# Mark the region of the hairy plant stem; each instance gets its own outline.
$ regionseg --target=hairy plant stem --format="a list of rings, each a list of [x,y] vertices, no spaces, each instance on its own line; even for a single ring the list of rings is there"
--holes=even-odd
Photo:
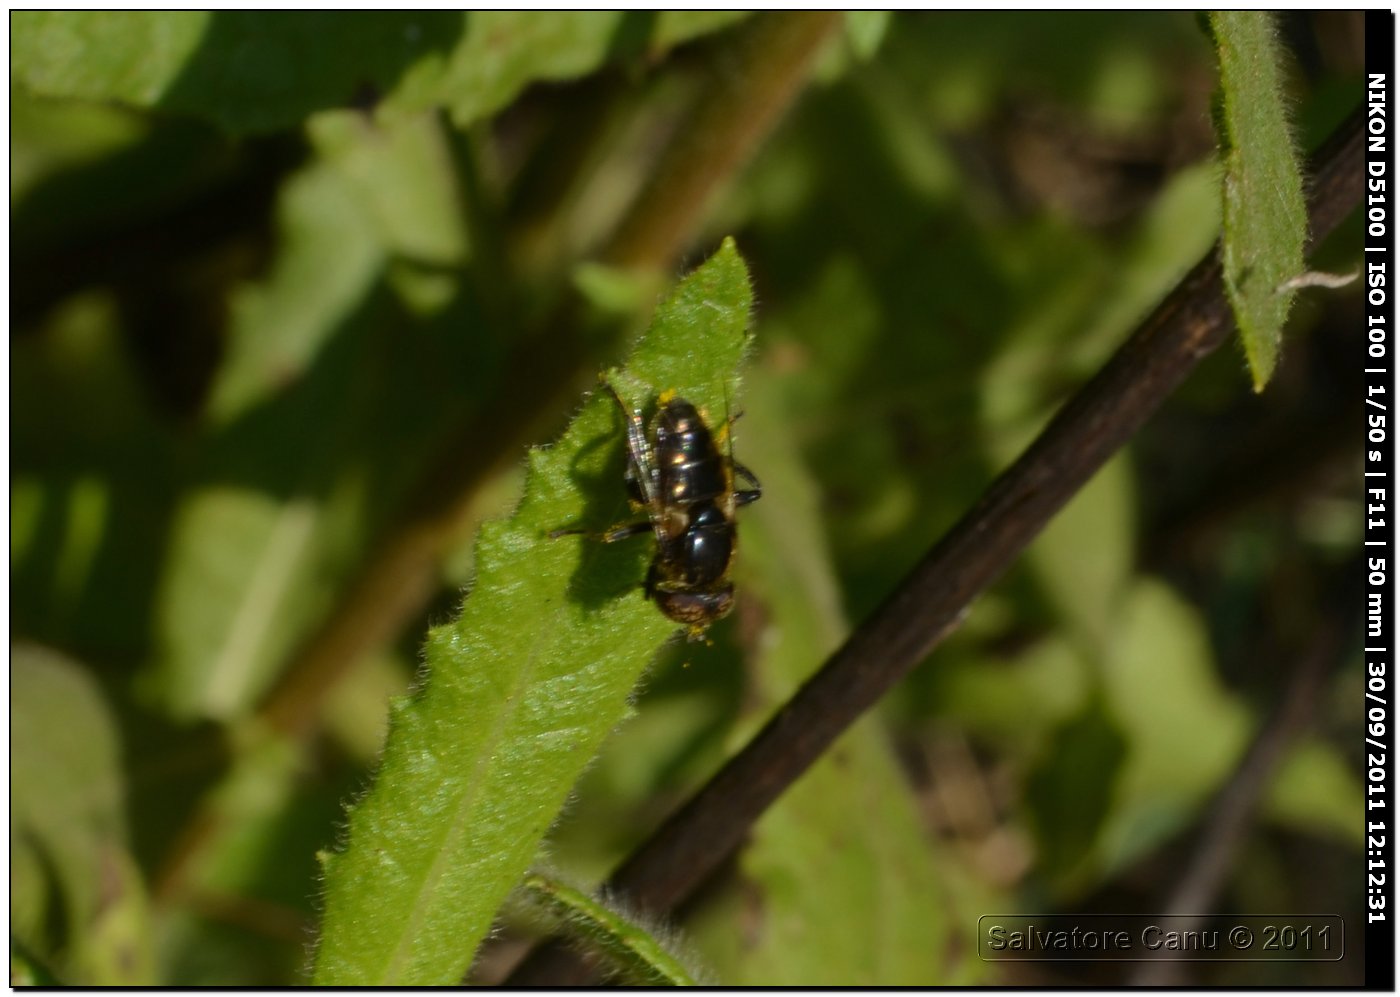
[[[934,545],[891,594],[755,737],[616,869],[604,888],[640,912],[665,913],[686,900],[738,847],[754,822],[834,741],[957,627],[974,599],[997,579],[1052,518],[1133,435],[1204,357],[1228,341],[1234,324],[1223,290],[1217,249],[1197,264],[1086,385],[1071,397],[1022,455],[986,489],[979,501]],[[1317,156],[1309,195],[1310,247],[1331,232],[1361,200],[1363,121],[1358,112],[1341,125]],[[588,980],[589,968],[556,939],[532,951],[507,981],[511,985],[571,985]]]

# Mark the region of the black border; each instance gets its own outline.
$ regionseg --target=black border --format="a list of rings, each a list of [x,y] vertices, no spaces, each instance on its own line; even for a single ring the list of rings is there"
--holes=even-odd
[[[1365,28],[1367,101],[1367,195],[1365,219],[1366,338],[1365,369],[1366,452],[1364,486],[1367,623],[1365,651],[1367,682],[1364,705],[1367,850],[1363,878],[1366,901],[1365,950],[1365,986],[1393,991],[1395,978],[1394,917],[1394,837],[1400,827],[1391,814],[1395,808],[1392,773],[1394,710],[1390,705],[1394,691],[1392,589],[1388,582],[1396,569],[1391,503],[1395,500],[1393,446],[1394,418],[1394,309],[1390,300],[1395,279],[1392,199],[1397,193],[1390,122],[1394,111],[1394,14],[1388,11],[1366,11]]]

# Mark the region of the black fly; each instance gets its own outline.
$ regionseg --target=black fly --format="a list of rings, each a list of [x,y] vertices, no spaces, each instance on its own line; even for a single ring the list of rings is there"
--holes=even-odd
[[[646,593],[667,617],[688,627],[688,639],[698,640],[709,626],[727,615],[733,607],[733,585],[728,576],[736,545],[735,511],[761,497],[761,485],[751,471],[720,450],[714,436],[695,406],[668,390],[658,397],[658,410],[648,427],[640,411],[629,409],[612,385],[604,380],[603,385],[621,409],[626,425],[628,458],[625,484],[633,506],[648,513],[648,521],[614,526],[599,537],[609,543],[652,531],[658,546],[646,579]],[[583,531],[555,530],[552,537]],[[749,487],[736,490],[736,477]],[[732,417],[720,435],[728,437]]]

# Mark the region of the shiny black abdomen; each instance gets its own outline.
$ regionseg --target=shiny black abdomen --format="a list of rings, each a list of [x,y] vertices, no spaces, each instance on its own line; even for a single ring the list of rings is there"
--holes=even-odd
[[[667,580],[697,587],[709,586],[721,580],[727,572],[733,553],[735,536],[734,526],[712,502],[693,508],[688,527],[682,534],[663,542],[658,562],[666,567],[663,573]]]
[[[726,493],[729,486],[726,476],[726,466],[710,432],[694,406],[682,399],[672,399],[658,413],[654,433],[655,459],[659,469],[661,497],[664,501],[681,505],[690,505],[713,501]]]

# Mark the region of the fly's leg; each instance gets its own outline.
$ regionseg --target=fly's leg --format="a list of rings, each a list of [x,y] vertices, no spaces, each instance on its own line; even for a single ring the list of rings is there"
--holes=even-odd
[[[551,540],[571,535],[580,535],[587,536],[605,543],[612,543],[645,533],[653,532],[653,526],[651,521],[637,523],[621,524],[601,533],[595,533],[584,529],[564,528],[551,531],[548,535]]]
[[[734,504],[736,508],[746,505],[760,498],[762,494],[762,486],[754,474],[744,465],[734,460],[731,455],[730,461],[734,479],[742,478],[752,487],[734,491]]]
[[[733,425],[744,415],[745,411],[741,410],[727,416],[725,423],[716,430],[714,436],[717,447],[729,447],[732,453],[732,444],[731,433]]]
[[[755,502],[762,495],[761,484],[753,473],[744,465],[733,458],[733,446],[732,427],[744,414],[743,409],[727,415],[725,422],[716,435],[716,444],[727,446],[727,458],[730,470],[731,488],[735,479],[743,478],[751,488],[733,490],[733,509]],[[727,385],[726,387],[726,408],[728,405]]]
[[[602,534],[600,538],[604,543],[612,543],[646,533],[651,533],[655,529],[650,521],[642,522],[616,526]]]

